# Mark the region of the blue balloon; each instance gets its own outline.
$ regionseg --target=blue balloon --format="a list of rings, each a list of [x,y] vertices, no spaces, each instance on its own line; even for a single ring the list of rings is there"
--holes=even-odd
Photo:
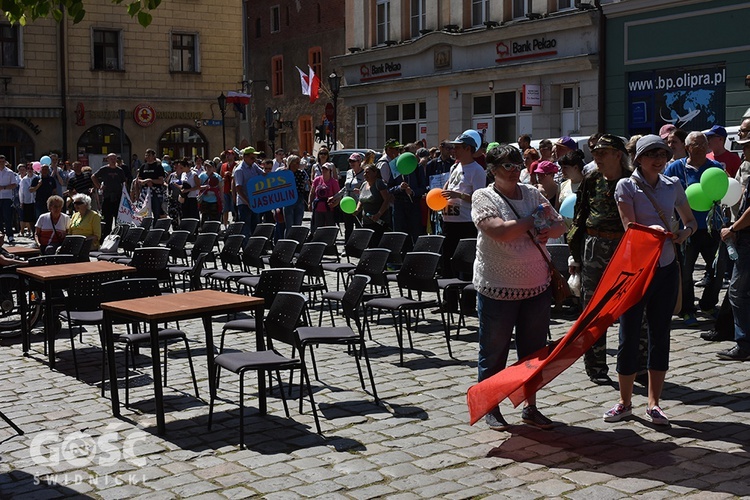
[[[40,163],[43,165],[51,165],[52,161],[50,156],[45,155],[40,158]]]
[[[574,210],[577,197],[575,193],[573,193],[565,198],[561,204],[559,211],[560,214],[564,217],[572,219],[574,216]]]

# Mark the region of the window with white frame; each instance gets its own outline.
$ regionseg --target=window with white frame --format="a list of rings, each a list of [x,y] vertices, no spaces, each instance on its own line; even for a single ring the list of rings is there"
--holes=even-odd
[[[580,89],[578,85],[574,84],[561,87],[561,129],[562,135],[570,135],[578,132],[580,128]]]
[[[198,35],[185,33],[172,33],[171,56],[171,72],[178,72],[194,73],[199,71],[199,48]]]
[[[397,139],[403,144],[415,142],[419,139],[419,125],[426,120],[426,103],[422,101],[391,104],[385,105],[385,140],[393,138]]]
[[[481,25],[487,21],[489,21],[489,8],[490,0],[472,0],[472,26],[477,26]]]
[[[389,39],[390,23],[390,0],[377,0],[376,7],[376,45],[380,45]]]
[[[271,7],[270,14],[270,29],[272,33],[280,32],[280,6],[276,5]]]
[[[519,133],[530,133],[531,113],[531,107],[521,106],[521,93],[517,91],[503,91],[488,95],[473,96],[472,119],[477,122],[481,121],[488,124],[488,130],[485,140],[509,143],[516,141]]]
[[[115,71],[123,69],[121,47],[121,32],[117,30],[110,30],[94,29],[92,35],[93,39],[92,62],[93,69],[100,70],[108,70]]]
[[[355,148],[368,148],[367,139],[368,122],[367,117],[367,106],[357,106],[355,109]]]
[[[420,36],[420,30],[424,29],[426,25],[426,0],[411,0],[411,9],[410,13],[411,25],[411,37],[414,38]]]
[[[18,25],[10,25],[4,24],[0,26],[0,66],[5,67],[18,67],[22,65],[20,53],[21,41],[20,29]]]
[[[531,0],[513,0],[513,18],[515,19],[524,17],[531,12]]]

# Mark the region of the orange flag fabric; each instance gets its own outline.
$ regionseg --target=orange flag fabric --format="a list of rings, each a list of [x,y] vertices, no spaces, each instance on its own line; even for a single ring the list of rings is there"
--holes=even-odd
[[[467,396],[471,425],[475,423],[507,397],[516,406],[543,387],[570,366],[594,344],[619,317],[642,298],[652,279],[665,239],[672,236],[667,233],[637,224],[631,224],[617,248],[585,310],[563,338],[539,350],[496,374],[469,388]]]

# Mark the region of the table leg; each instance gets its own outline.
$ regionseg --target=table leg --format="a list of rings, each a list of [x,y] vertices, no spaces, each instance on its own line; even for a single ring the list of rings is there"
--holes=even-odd
[[[45,319],[44,323],[45,333],[45,337],[47,342],[48,356],[50,369],[54,369],[56,361],[55,350],[55,342],[56,338],[55,325],[56,322],[53,316],[53,287],[51,282],[47,282],[45,285]]]
[[[114,347],[114,338],[112,324],[112,316],[106,309],[103,314],[105,345],[109,373],[111,402],[113,414],[116,418],[120,416],[119,401],[119,393],[118,389],[116,365]]]
[[[213,339],[212,320],[212,316],[204,316],[202,319],[205,333],[205,337],[208,373],[209,391],[209,396],[211,399],[215,398],[216,384],[214,369],[215,371],[214,360],[214,346]]]
[[[256,350],[260,352],[266,349],[265,344],[264,319],[265,305],[260,305],[255,307],[256,337]],[[261,415],[265,415],[267,412],[267,399],[265,377],[265,372],[260,369],[257,373],[259,400],[259,411]]]
[[[27,356],[30,349],[30,334],[27,322],[27,318],[28,312],[26,296],[27,291],[26,288],[26,281],[23,276],[19,276],[18,291],[18,298],[20,311],[21,323],[22,347],[23,355]]]
[[[164,409],[160,358],[158,332],[158,323],[154,321],[150,322],[151,350],[154,390],[157,422],[157,431],[158,435],[165,435],[166,431]]]

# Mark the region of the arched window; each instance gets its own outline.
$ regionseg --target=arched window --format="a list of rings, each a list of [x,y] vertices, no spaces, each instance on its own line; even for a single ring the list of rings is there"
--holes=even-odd
[[[14,169],[18,163],[32,160],[35,157],[34,152],[34,142],[31,136],[22,129],[14,125],[6,124],[0,124],[0,154],[4,155],[9,165],[12,165]]]
[[[167,154],[172,158],[192,158],[198,154],[207,158],[208,150],[207,148],[208,144],[206,138],[201,134],[199,130],[193,127],[184,125],[182,126],[176,126],[166,130],[159,140],[158,150],[162,155]]]
[[[131,156],[131,142],[127,135],[122,136],[122,148],[121,150],[120,132],[120,128],[107,124],[99,124],[92,127],[83,132],[79,138],[77,145],[77,156],[80,161],[91,166],[95,172],[104,162],[103,158],[110,153],[116,153],[121,155],[127,165]]]

